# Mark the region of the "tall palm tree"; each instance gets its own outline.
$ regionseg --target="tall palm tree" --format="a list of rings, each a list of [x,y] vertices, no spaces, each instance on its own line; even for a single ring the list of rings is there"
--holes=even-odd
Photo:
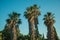
[[[10,39],[13,40],[17,40],[17,38],[19,34],[19,29],[18,29],[20,22],[21,24],[21,19],[20,21],[19,16],[21,15],[15,12],[11,13],[13,14],[9,14],[9,19],[5,20],[7,21],[7,24],[5,28],[9,30],[8,31],[10,34]]]
[[[39,7],[38,9],[37,5],[33,5],[33,6],[27,8],[24,15],[28,20],[29,24],[29,33],[31,40],[35,40],[35,37],[37,36],[38,30],[37,26],[38,22],[38,18],[37,18],[40,14]],[[36,34],[36,35],[35,35],[35,34]]]
[[[45,14],[43,19],[44,21],[44,23],[47,27],[48,32],[47,35],[48,40],[56,40],[55,37],[54,25],[55,21],[54,18],[54,14],[51,14],[51,12],[47,12],[49,13]]]
[[[34,17],[34,21],[35,29],[35,36],[36,40],[39,40],[39,36],[38,27],[39,22],[38,24],[38,16],[41,15],[41,14],[38,7],[36,6],[38,5],[34,5],[33,8],[34,12],[33,10]]]

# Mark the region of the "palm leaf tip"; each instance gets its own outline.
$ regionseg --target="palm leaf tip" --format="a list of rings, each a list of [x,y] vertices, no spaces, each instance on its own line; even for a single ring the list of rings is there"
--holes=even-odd
[[[35,4],[32,6],[37,7],[37,5]]]
[[[51,16],[51,12],[47,12],[47,15],[50,16]]]
[[[15,23],[21,24],[21,19],[19,19],[15,21],[17,22]]]
[[[7,19],[6,22],[9,23],[10,23],[10,19]]]
[[[45,18],[42,19],[45,20]]]

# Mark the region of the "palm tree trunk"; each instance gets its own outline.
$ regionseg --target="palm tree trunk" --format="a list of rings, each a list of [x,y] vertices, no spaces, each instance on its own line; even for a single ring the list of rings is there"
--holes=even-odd
[[[14,24],[13,29],[13,40],[17,40],[16,30],[16,26]]]
[[[31,40],[35,40],[35,32],[34,27],[35,29],[34,20],[33,21],[34,17],[33,16],[29,21],[29,32]]]
[[[38,19],[36,18],[34,19],[35,27],[35,34],[36,40],[39,40],[39,33],[37,23],[38,25]]]
[[[28,19],[29,25],[29,36],[31,40],[31,33],[32,35],[31,28],[31,23]]]
[[[13,32],[12,28],[13,29],[11,25],[10,32],[10,39],[13,40],[13,33],[12,30]]]
[[[53,26],[51,26],[47,28],[48,30],[48,36],[47,34],[48,40],[55,40],[54,35],[55,37],[54,33],[54,29]]]
[[[36,35],[35,34],[36,40],[39,40],[39,34],[37,25],[35,25],[36,31],[35,29],[35,33]]]

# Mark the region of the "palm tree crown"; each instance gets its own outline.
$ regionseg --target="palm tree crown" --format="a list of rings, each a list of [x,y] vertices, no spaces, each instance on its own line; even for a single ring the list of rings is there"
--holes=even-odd
[[[44,20],[44,24],[47,26],[51,24],[54,24],[55,20],[54,19],[54,14],[51,14],[51,12],[47,12],[46,16],[45,14],[43,20]]]
[[[37,16],[40,15],[40,12],[37,6],[38,5],[34,5],[32,6],[27,8],[25,12],[23,13],[25,13],[24,16],[29,19],[33,16],[38,17]],[[36,15],[36,16],[35,16],[35,15]]]
[[[20,14],[18,14],[15,12],[12,13],[14,14],[9,14],[9,19],[6,20],[8,24],[12,22],[10,21],[13,21],[17,23],[18,24],[19,24],[21,23],[21,19],[19,19]]]

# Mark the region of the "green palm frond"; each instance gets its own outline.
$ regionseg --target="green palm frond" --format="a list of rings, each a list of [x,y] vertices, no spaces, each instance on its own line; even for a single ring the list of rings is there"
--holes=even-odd
[[[52,22],[54,23],[55,22],[54,18],[54,14],[50,13],[52,12],[47,12],[47,14],[45,14],[43,20],[44,20],[44,24],[48,25],[51,21]]]
[[[27,8],[25,12],[23,13],[25,13],[24,16],[29,19],[30,17],[35,16],[36,16],[36,17],[40,15],[40,12],[36,4],[32,6]]]

